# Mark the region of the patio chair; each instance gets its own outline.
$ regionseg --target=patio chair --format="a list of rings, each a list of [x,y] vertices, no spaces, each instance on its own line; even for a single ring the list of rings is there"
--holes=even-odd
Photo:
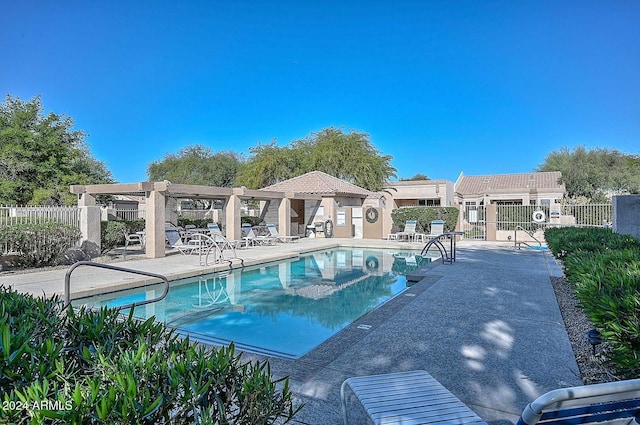
[[[415,220],[409,220],[405,222],[405,226],[403,231],[392,234],[389,235],[388,239],[393,240],[405,240],[410,241],[413,239],[415,240],[417,221]]]
[[[429,234],[416,233],[414,237],[416,241],[420,240],[422,242],[426,242],[432,239],[438,239],[443,238],[444,226],[445,222],[440,220],[435,220],[431,222],[430,230]]]
[[[277,229],[274,224],[267,224],[267,229],[269,230],[271,237],[275,238],[277,240],[275,241],[286,243],[298,241],[300,237],[299,236],[295,236],[281,235],[279,234]]]
[[[242,224],[243,239],[247,247],[251,246],[262,245],[270,245],[276,242],[275,238],[268,236],[260,236],[255,234],[252,227],[249,223]]]
[[[222,250],[229,249],[234,250],[241,247],[242,241],[236,240],[229,240],[223,235],[221,230],[219,226],[215,223],[208,223],[207,226],[211,236],[218,245]]]
[[[171,247],[176,249],[184,255],[189,255],[199,251],[200,245],[199,241],[193,240],[186,243],[182,240],[178,229],[174,228],[168,228],[164,230],[168,243]]]
[[[629,380],[557,389],[546,393],[527,405],[517,423],[519,425],[528,425],[543,424],[547,425],[600,423],[605,424],[630,424],[637,423],[640,412],[640,379]]]
[[[134,243],[139,243],[141,247],[141,249],[144,249],[145,242],[143,233],[136,233],[130,234],[126,232],[126,230],[125,229],[124,234],[125,239],[124,252],[126,256],[126,251],[129,244],[133,242]]]
[[[462,425],[487,425],[484,421],[429,374],[422,370],[377,375],[354,377],[346,379],[341,386],[340,394],[344,424],[348,425],[347,408],[347,388],[351,389],[356,398],[361,402],[370,419],[377,425],[382,424],[426,424],[435,423]]]

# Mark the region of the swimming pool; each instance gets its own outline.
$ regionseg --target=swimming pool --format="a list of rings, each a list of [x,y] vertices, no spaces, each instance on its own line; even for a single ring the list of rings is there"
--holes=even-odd
[[[290,358],[298,358],[323,342],[360,317],[402,292],[407,286],[405,275],[431,259],[413,251],[347,248],[337,248],[304,254],[296,258],[192,278],[173,281],[168,295],[163,301],[138,307],[134,311],[135,317],[148,318],[152,316],[195,340],[225,346],[233,341],[239,349]],[[148,287],[75,300],[73,304],[84,304],[96,307],[105,306],[113,307],[156,297],[163,291],[161,284]]]

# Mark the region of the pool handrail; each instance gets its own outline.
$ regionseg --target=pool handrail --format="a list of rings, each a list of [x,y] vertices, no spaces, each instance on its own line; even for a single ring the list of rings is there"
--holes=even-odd
[[[421,252],[421,256],[424,256],[433,245],[439,250],[443,264],[447,263],[451,264],[456,261],[456,236],[462,236],[465,232],[455,231],[450,232],[445,232],[440,235],[433,236],[427,242],[423,248]],[[447,252],[447,249],[441,241],[442,238],[448,238],[450,242],[450,252]]]
[[[70,282],[71,275],[74,270],[80,266],[88,266],[101,268],[146,276],[161,279],[164,283],[164,292],[158,297],[143,301],[135,302],[118,307],[119,310],[150,304],[163,300],[167,295],[169,291],[169,281],[165,276],[154,273],[111,265],[89,261],[79,261],[70,266],[65,275],[64,292],[64,307],[66,308],[71,303]]]
[[[520,244],[524,243],[525,245],[529,246],[529,245],[526,241],[520,242],[517,241],[517,235],[519,230],[523,231],[536,241],[539,245],[539,248],[542,249],[542,242],[535,237],[533,233],[527,230],[523,227],[519,225],[517,225],[514,229],[514,248],[520,249]]]

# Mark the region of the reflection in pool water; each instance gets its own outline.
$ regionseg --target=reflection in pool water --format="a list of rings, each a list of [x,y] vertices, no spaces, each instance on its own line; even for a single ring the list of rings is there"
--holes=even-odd
[[[405,275],[429,260],[409,251],[338,248],[305,254],[297,258],[172,282],[170,291],[164,301],[136,308],[133,315],[142,318],[154,317],[161,321],[196,339],[215,344],[226,344],[232,341],[242,349],[293,358],[301,356],[347,326],[359,317],[390,299],[406,288]],[[140,289],[120,292],[75,301],[74,304],[117,306],[154,297],[162,290],[160,284]]]

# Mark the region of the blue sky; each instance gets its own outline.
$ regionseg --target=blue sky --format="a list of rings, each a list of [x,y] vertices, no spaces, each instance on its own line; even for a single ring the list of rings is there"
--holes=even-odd
[[[66,114],[76,121],[75,129],[85,130],[93,157],[105,162],[119,182],[145,181],[147,165],[189,145],[203,144],[216,151],[231,150],[248,155],[248,147],[276,140],[281,146],[330,126],[366,132],[382,154],[391,155],[399,177],[410,177],[417,173],[454,181],[462,170],[466,175],[529,172],[542,163],[547,153],[565,146],[605,147],[633,154],[640,154],[640,0],[435,1],[287,1],[36,1],[4,2],[0,30],[0,92],[26,100],[40,94],[46,111]]]

